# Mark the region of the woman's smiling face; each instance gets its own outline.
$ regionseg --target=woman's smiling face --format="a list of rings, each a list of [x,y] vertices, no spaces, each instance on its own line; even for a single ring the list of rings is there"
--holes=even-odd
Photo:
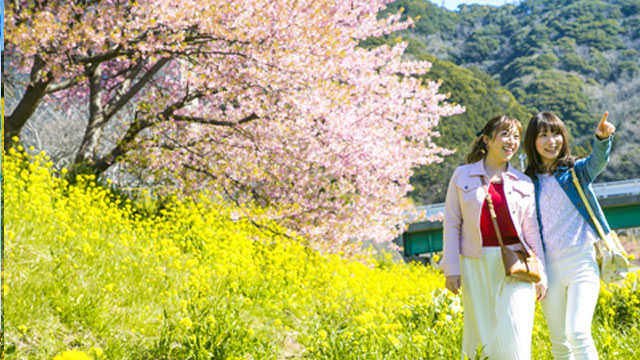
[[[541,160],[544,165],[551,165],[558,157],[561,151],[563,143],[563,138],[561,133],[557,131],[552,131],[548,130],[539,132],[536,138],[536,150],[540,156]]]
[[[509,161],[518,150],[520,145],[520,133],[515,125],[508,129],[499,130],[493,139],[487,142],[487,157],[491,157],[497,161]]]

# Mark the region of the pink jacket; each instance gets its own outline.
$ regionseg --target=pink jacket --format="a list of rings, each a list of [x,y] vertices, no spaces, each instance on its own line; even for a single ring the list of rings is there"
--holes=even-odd
[[[460,275],[460,255],[472,257],[482,257],[482,238],[480,230],[480,221],[481,211],[485,198],[485,192],[480,177],[484,176],[488,184],[488,179],[482,160],[475,163],[461,166],[456,169],[450,181],[446,197],[443,224],[443,257],[440,264],[445,276]],[[544,255],[536,215],[534,186],[529,177],[514,168],[509,164],[508,169],[503,176],[504,190],[514,227],[521,239],[525,240],[540,260],[539,264],[541,272],[541,283],[547,284],[544,268]],[[518,248],[522,245],[514,244],[509,247]]]

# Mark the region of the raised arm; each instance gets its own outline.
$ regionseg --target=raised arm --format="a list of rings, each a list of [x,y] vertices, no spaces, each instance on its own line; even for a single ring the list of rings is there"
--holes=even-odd
[[[595,136],[592,153],[583,161],[576,163],[576,169],[579,173],[579,177],[589,183],[591,183],[605,168],[609,160],[609,154],[611,150],[612,140],[612,136],[616,129],[614,125],[607,120],[608,112],[605,112],[598,124],[595,132]]]
[[[614,125],[607,120],[608,116],[608,112],[605,112],[598,125],[596,129],[596,135],[600,141],[610,137],[615,131],[616,129],[615,125]]]

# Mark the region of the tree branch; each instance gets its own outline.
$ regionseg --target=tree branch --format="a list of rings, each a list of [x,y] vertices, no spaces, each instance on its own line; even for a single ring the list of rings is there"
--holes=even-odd
[[[94,167],[99,174],[105,171],[121,157],[126,154],[128,146],[133,142],[140,132],[152,125],[152,122],[140,120],[137,112],[136,111],[135,120],[129,127],[124,137],[105,155],[101,158],[96,160]]]
[[[121,51],[121,46],[119,45],[104,53],[99,54],[91,56],[83,57],[75,60],[79,63],[83,64],[87,64],[102,63],[114,59],[119,56],[126,55],[133,55],[134,51],[131,50]]]
[[[153,77],[161,68],[171,60],[171,57],[167,57],[157,61],[137,82],[126,91],[123,90],[127,87],[123,86],[122,92],[118,92],[114,98],[110,100],[108,105],[105,108],[106,119],[112,116],[130,101]],[[126,81],[132,81],[135,76],[140,72],[134,71]]]
[[[181,121],[211,125],[222,126],[228,126],[230,127],[249,122],[255,120],[259,118],[254,112],[252,114],[241,119],[234,121],[223,121],[219,120],[207,119],[200,117],[189,116],[181,115],[170,115],[174,120]]]
[[[77,77],[76,77],[61,81],[55,84],[48,84],[48,85],[45,90],[45,93],[48,94],[59,91],[67,89],[78,83],[79,81]]]
[[[121,70],[115,74],[110,77],[113,79],[123,76],[126,78],[134,79],[141,70],[143,68],[144,62],[138,62],[137,64],[132,64],[128,67]],[[117,89],[127,88],[123,85],[124,81],[120,83],[115,83],[112,87],[107,89],[107,92],[111,93]],[[124,75],[132,71],[136,74],[130,74],[131,76]]]

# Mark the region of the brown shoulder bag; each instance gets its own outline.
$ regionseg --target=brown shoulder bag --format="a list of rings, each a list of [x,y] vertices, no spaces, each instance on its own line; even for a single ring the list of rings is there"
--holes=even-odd
[[[535,283],[539,282],[541,278],[538,267],[537,258],[534,252],[530,250],[529,246],[523,242],[523,240],[519,238],[523,248],[522,250],[514,250],[509,248],[504,245],[497,221],[497,218],[490,193],[484,177],[481,177],[486,194],[486,199],[489,209],[492,221],[501,250],[501,253],[506,276],[508,276],[523,281]]]

